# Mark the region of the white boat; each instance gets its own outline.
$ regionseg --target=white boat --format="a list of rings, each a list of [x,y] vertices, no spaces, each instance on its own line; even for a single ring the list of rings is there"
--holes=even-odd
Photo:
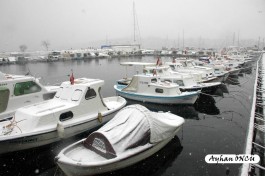
[[[164,64],[171,66],[169,67],[174,71],[182,73],[188,73],[193,75],[195,80],[199,83],[204,82],[217,82],[221,81],[217,78],[219,77],[214,76],[214,72],[213,68],[198,66],[192,61],[190,60],[179,60],[176,62],[167,62]],[[197,74],[198,74],[202,75],[198,77]]]
[[[50,62],[58,61],[62,59],[62,56],[60,51],[53,51],[50,53],[48,53],[48,56],[47,61]]]
[[[0,73],[0,121],[4,119],[11,119],[14,114],[15,110],[19,109],[18,108],[32,104],[53,98],[56,92],[59,88],[59,86],[44,86],[40,84],[39,79],[31,76],[6,74],[1,72]]]
[[[148,102],[162,104],[194,104],[196,100],[198,97],[199,92],[197,91],[185,92],[181,92],[178,84],[166,81],[164,82],[159,79],[161,78],[157,76],[147,75],[134,75],[129,85],[114,85],[114,89],[115,89],[117,94],[123,97],[130,99],[144,102]]]
[[[242,66],[244,63],[244,62],[229,58],[227,55],[223,55],[221,56],[220,56],[216,58],[219,62],[220,63],[224,65],[226,69],[229,73],[230,76],[237,76],[241,71],[243,69]]]
[[[188,75],[180,74],[177,74],[169,76],[164,76],[160,77],[160,80],[166,82],[170,82],[175,83],[179,85],[179,89],[183,92],[188,91],[197,91],[199,90],[204,93],[211,93],[218,89],[221,84],[221,82],[215,82],[197,83],[192,76],[193,75],[186,74]]]
[[[221,63],[223,62],[217,61],[212,61],[211,59],[207,59],[209,60],[209,63],[206,63],[200,60],[196,62],[195,61],[196,65],[200,66],[209,67],[214,69],[214,76],[218,77],[219,79],[220,77],[220,82],[225,82],[225,81],[229,75],[229,73],[226,69],[228,68],[223,64]]]
[[[53,99],[27,106],[18,109],[15,114],[12,120],[0,123],[0,154],[15,151],[37,147],[55,142],[75,135],[99,126],[108,121],[112,118],[118,110],[125,106],[126,102],[124,98],[118,96],[105,98],[102,98],[100,94],[101,87],[104,83],[104,80],[94,79],[80,78],[71,83],[69,81],[63,82]]]
[[[174,83],[178,84],[181,91],[194,91],[201,90],[201,92],[205,92],[210,93],[214,92],[221,84],[221,82],[209,82],[203,83],[205,82],[199,82],[195,81],[194,76],[194,75],[187,73],[182,73],[171,71],[171,70],[168,65],[160,66],[155,66],[154,67],[155,63],[150,63],[130,62],[123,62],[125,63],[120,63],[121,65],[128,66],[143,66],[143,74],[148,75],[155,75],[159,76],[160,80],[165,82],[165,81]],[[128,78],[126,73],[126,77],[117,81],[118,84],[123,85],[127,85],[131,82],[132,78]]]
[[[108,172],[126,167],[134,164],[154,154],[166,145],[176,134],[184,123],[184,119],[181,117],[170,113],[156,112],[152,112],[140,105],[130,105],[119,111],[115,117],[100,129],[92,133],[88,137],[66,147],[55,157],[55,160],[64,173],[69,176],[74,176],[93,175]]]
[[[117,83],[121,85],[127,85],[131,82],[132,78],[129,78],[127,74],[128,70],[128,66],[142,66],[143,68],[147,66],[153,66],[157,65],[155,63],[151,63],[137,62],[121,62],[120,64],[121,66],[125,66],[126,70],[126,73],[125,77],[119,80],[117,80]]]
[[[236,76],[240,73],[242,68],[239,67],[238,63],[234,62],[224,62],[224,65],[226,66],[226,70],[229,72],[229,75],[234,76]]]

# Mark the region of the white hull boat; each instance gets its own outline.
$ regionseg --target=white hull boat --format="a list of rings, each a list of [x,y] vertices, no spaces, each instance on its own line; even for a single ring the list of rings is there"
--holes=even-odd
[[[144,102],[156,103],[163,104],[194,104],[198,97],[199,91],[183,92],[180,91],[180,87],[178,84],[166,81],[160,81],[160,77],[148,75],[136,75],[134,76],[133,76],[132,80],[129,85],[125,86],[126,85],[114,85],[114,89],[115,89],[117,94],[125,98],[139,101]]]
[[[182,95],[170,96],[156,96],[139,94],[131,92],[123,92],[122,89],[125,88],[124,86],[116,85],[114,87],[116,91],[117,94],[125,98],[129,99],[143,102],[147,102],[159,104],[194,104],[196,101],[198,97],[198,93],[196,92],[191,92],[193,93],[187,92],[183,92]]]
[[[221,84],[221,82],[217,82],[201,83],[197,83],[193,78],[191,75],[187,75],[179,74],[180,75],[175,74],[171,76],[166,76],[160,77],[160,80],[170,82],[176,83],[179,85],[179,89],[183,92],[188,91],[198,91],[198,90],[204,93],[208,93],[213,92],[218,89]]]
[[[229,75],[232,76],[236,76],[240,73],[241,69],[237,68],[232,68],[227,71],[229,71]]]
[[[59,88],[59,86],[44,86],[40,84],[39,79],[35,78],[31,76],[19,75],[3,74],[5,73],[0,72],[0,121],[2,121],[6,119],[11,119],[15,112],[18,108],[47,100],[53,98],[56,92]]]
[[[73,85],[68,82],[63,83],[53,99],[20,108],[16,112],[12,120],[6,121],[0,123],[0,154],[37,147],[52,143],[81,133],[99,126],[110,120],[115,114],[119,110],[126,104],[126,100],[123,98],[118,96],[114,97],[101,98],[100,92],[99,92],[104,81],[96,79],[81,78],[76,80]]]
[[[181,127],[184,122],[184,118],[169,113],[157,112],[159,113],[152,112],[140,105],[132,105],[126,107],[119,112],[114,118],[101,128],[91,134],[85,139],[83,139],[65,148],[56,156],[55,160],[64,173],[69,176],[74,176],[93,175],[108,172],[126,167],[134,164],[154,154],[166,145],[174,137]]]
[[[165,64],[171,67],[171,68],[173,72],[186,73],[192,74],[194,78],[198,83],[207,82],[216,82],[220,80],[215,76],[214,75],[214,69],[212,68],[200,66],[195,66],[197,65],[190,60],[181,60],[178,62],[166,62]]]

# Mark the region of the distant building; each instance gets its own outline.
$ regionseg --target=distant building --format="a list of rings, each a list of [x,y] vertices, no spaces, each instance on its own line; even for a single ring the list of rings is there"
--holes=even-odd
[[[140,44],[136,44],[132,45],[103,45],[102,44],[101,49],[111,49],[116,52],[124,52],[131,53],[137,51],[141,49],[140,46]]]

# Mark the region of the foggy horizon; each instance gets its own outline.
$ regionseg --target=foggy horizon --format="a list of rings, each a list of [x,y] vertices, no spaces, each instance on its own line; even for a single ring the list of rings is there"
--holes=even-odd
[[[215,0],[203,0],[199,1],[193,0],[169,0],[165,1],[159,0],[122,0],[124,1],[114,0],[110,1],[104,0],[92,0],[88,1],[84,0],[40,0],[36,1],[32,0],[4,0],[0,2],[0,30],[1,34],[0,41],[0,52],[19,51],[19,45],[27,45],[27,51],[46,50],[41,44],[42,40],[50,43],[49,50],[66,49],[74,49],[91,47],[100,48],[101,45],[110,44],[132,44],[134,41],[134,31],[136,31],[136,43],[140,43],[143,48],[148,48],[157,49],[162,47],[177,48],[185,46],[202,47],[220,47],[230,45],[257,45],[264,46],[265,30],[265,2],[262,0],[225,0],[221,1]],[[133,1],[135,4],[135,14],[133,10]]]

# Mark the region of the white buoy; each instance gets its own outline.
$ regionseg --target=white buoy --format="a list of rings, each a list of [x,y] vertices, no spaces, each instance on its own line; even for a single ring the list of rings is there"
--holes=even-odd
[[[58,135],[60,138],[64,138],[64,127],[62,122],[60,121],[58,121],[57,126],[57,131]]]

